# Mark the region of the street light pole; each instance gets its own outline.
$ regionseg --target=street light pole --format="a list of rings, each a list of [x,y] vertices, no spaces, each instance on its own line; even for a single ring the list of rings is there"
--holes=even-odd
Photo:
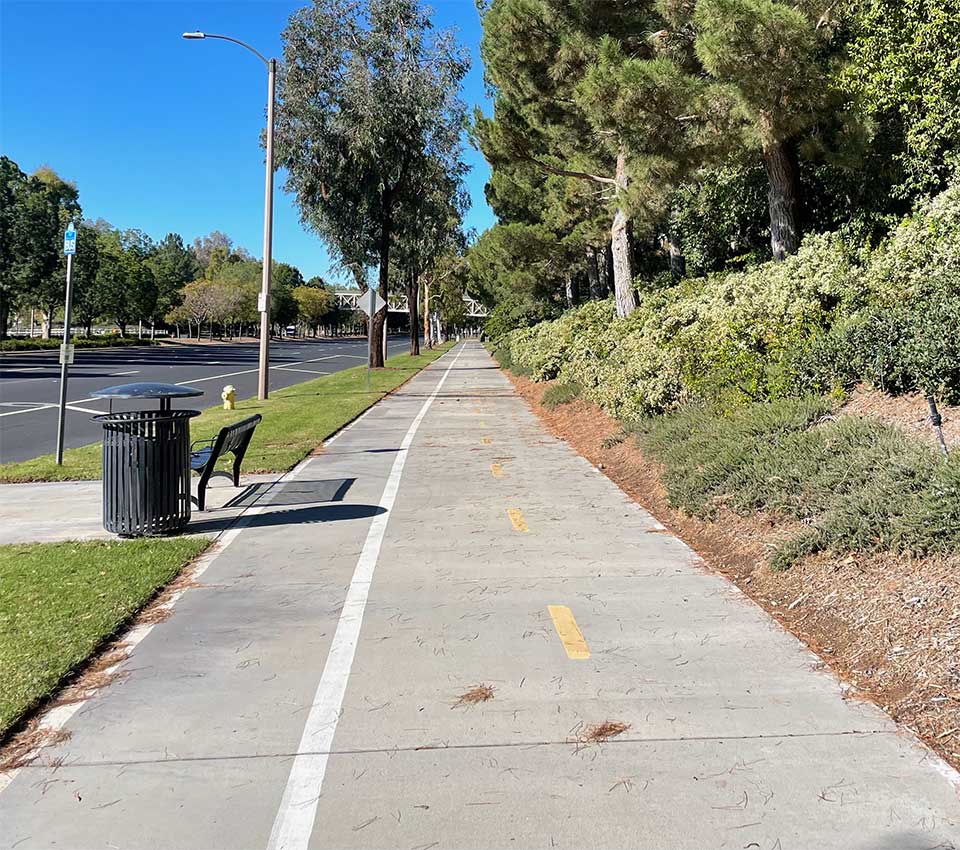
[[[270,59],[268,63],[268,99],[266,145],[266,180],[264,214],[263,263],[261,296],[262,300],[259,363],[258,398],[263,401],[268,398],[269,384],[270,295],[272,267],[273,192],[274,116],[276,59]]]
[[[229,41],[245,48],[254,54],[268,67],[268,93],[266,143],[266,166],[262,285],[258,300],[258,308],[261,314],[260,331],[258,388],[258,399],[267,400],[269,389],[270,296],[272,267],[273,191],[274,154],[274,119],[276,59],[268,59],[251,46],[237,39],[224,35],[199,32],[185,32],[182,37],[189,40],[212,38]]]

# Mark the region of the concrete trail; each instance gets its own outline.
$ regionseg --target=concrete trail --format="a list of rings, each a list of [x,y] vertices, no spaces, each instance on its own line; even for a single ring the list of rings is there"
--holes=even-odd
[[[19,772],[0,796],[0,847],[310,848],[318,850],[357,848],[561,848],[914,850],[960,846],[960,812],[954,774],[871,705],[848,699],[811,653],[725,580],[702,570],[695,555],[566,445],[548,435],[478,344],[459,346],[373,410],[284,484],[178,603],[172,618],[154,627],[125,664],[128,675],[83,704],[66,726],[71,737]]]

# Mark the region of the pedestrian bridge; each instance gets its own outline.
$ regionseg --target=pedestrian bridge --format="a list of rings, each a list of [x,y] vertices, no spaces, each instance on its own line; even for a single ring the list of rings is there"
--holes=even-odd
[[[338,306],[360,311],[359,299],[362,293],[356,289],[344,289],[334,291]],[[463,299],[467,316],[473,318],[485,318],[489,315],[487,308],[480,302],[464,294]],[[403,313],[408,313],[408,299],[406,294],[396,293],[390,295],[388,299],[388,312]]]

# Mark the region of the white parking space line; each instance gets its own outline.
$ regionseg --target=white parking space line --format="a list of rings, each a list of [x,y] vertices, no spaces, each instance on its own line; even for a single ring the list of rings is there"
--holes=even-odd
[[[107,411],[93,409],[76,406],[72,404],[67,404],[66,408],[73,411],[97,415],[103,415],[107,413]],[[49,405],[55,409],[58,405]]]
[[[4,417],[21,414],[35,412],[47,409],[57,409],[58,405],[55,403],[12,402],[10,403],[2,403],[0,406],[25,405],[32,405],[31,407],[23,409],[0,413],[0,417]],[[103,400],[95,398],[85,398],[75,401],[68,401],[66,406],[69,408],[90,402],[98,402]],[[92,411],[99,414],[103,411]]]
[[[188,385],[240,375],[255,373],[259,371],[258,367],[246,370],[239,371],[185,381],[180,381],[179,383]],[[332,359],[342,355],[329,355],[327,356],[309,360],[299,361],[289,364],[270,366],[270,369],[274,370]]]
[[[288,778],[278,813],[273,825],[268,845],[269,850],[306,850],[310,841],[328,759],[336,731],[359,637],[370,588],[386,529],[397,494],[409,450],[421,423],[463,351],[461,347],[412,422],[399,448],[380,501],[383,512],[373,518],[346,595],[329,652]]]

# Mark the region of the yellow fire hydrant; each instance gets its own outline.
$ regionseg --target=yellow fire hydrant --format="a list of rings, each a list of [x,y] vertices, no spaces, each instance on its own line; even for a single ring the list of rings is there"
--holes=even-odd
[[[223,401],[223,409],[228,410],[235,410],[235,397],[236,395],[234,385],[226,385],[221,394]]]

